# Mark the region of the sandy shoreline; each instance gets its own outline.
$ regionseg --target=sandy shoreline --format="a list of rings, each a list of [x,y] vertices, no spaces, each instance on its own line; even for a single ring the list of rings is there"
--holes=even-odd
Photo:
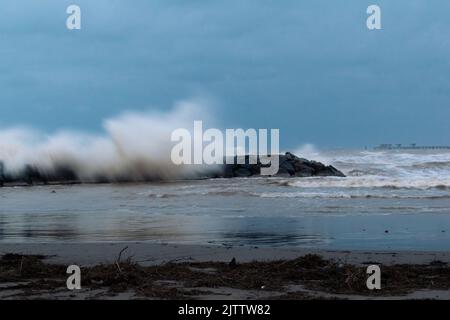
[[[124,248],[122,259],[130,258],[142,265],[156,265],[169,262],[204,262],[208,261],[221,262],[228,262],[234,258],[241,262],[285,260],[294,259],[307,254],[316,254],[328,259],[332,259],[339,262],[353,264],[364,264],[371,262],[387,265],[402,264],[426,264],[438,260],[450,264],[450,252],[418,251],[381,251],[359,250],[324,250],[297,248],[244,247],[171,244],[155,244],[139,242],[124,243],[47,243],[25,244],[0,244],[0,254],[12,253],[28,255],[43,255],[47,257],[45,261],[49,263],[65,264],[94,265],[102,263],[112,263],[116,261],[119,254]]]
[[[450,252],[430,251],[382,251],[360,250],[324,250],[297,248],[280,248],[200,245],[166,244],[157,244],[138,242],[124,242],[122,243],[53,243],[17,244],[0,244],[0,254],[11,253],[30,255],[42,255],[49,257],[44,260],[49,263],[65,264],[94,265],[102,263],[111,263],[115,262],[120,252],[126,248],[122,253],[122,259],[130,258],[142,265],[156,265],[169,262],[204,262],[208,261],[221,262],[228,262],[233,258],[241,262],[285,260],[294,259],[307,254],[317,254],[327,259],[331,259],[339,262],[353,264],[365,264],[372,262],[386,265],[403,264],[426,264],[438,260],[450,264]]]

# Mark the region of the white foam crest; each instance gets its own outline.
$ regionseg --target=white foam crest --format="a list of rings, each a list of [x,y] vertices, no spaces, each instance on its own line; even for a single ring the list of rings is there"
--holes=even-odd
[[[292,180],[287,183],[290,186],[300,188],[403,188],[428,189],[432,188],[443,189],[450,188],[450,178],[446,177],[442,178],[436,177],[431,178],[429,177],[420,177],[402,178],[379,176],[359,176],[355,177],[338,178],[332,177],[304,178]]]
[[[386,193],[382,194],[368,193],[353,193],[331,192],[268,192],[264,193],[255,193],[252,195],[264,198],[294,198],[317,199],[356,199],[360,198],[389,199],[446,199],[450,198],[450,194],[432,195],[410,195],[400,194]]]
[[[177,128],[191,128],[194,120],[200,118],[210,120],[204,102],[192,101],[183,101],[175,104],[171,112],[127,112],[119,116],[104,121],[104,134],[96,134],[63,130],[51,135],[46,135],[33,129],[21,127],[0,130],[0,160],[4,163],[5,171],[12,174],[20,172],[27,165],[33,166],[40,172],[48,173],[62,167],[67,167],[74,171],[80,180],[94,180],[99,177],[111,180],[119,179],[134,180],[140,180],[147,177],[155,177],[165,179],[180,178],[196,174],[206,168],[197,166],[176,166],[171,162],[170,153],[173,144],[170,140],[171,132]]]
[[[324,154],[324,153],[318,150],[313,144],[307,143],[295,149],[293,153],[294,154],[302,158],[310,159],[313,160],[321,162],[327,165],[329,165],[332,161],[332,159]]]
[[[341,150],[333,152],[323,152],[329,160],[329,163],[341,170],[345,174],[350,177],[347,182],[331,182],[331,185],[339,184],[343,184],[347,186],[355,186],[366,187],[391,185],[397,187],[410,187],[425,188],[440,185],[448,186],[450,178],[450,152],[443,150],[406,150],[384,151],[351,151]]]

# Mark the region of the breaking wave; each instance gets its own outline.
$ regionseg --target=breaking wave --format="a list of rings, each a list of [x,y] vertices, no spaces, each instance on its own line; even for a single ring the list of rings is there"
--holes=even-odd
[[[450,199],[450,195],[421,195],[423,196],[415,195],[409,195],[387,194],[353,194],[334,192],[274,192],[270,193],[253,194],[256,196],[263,198],[294,198],[317,199],[367,199],[371,198],[376,199],[430,199],[428,200],[437,199]]]
[[[40,175],[51,176],[65,169],[77,180],[86,181],[96,181],[100,180],[113,181],[121,180],[132,181],[151,179],[173,179],[191,177],[203,172],[207,168],[198,166],[176,166],[170,160],[171,144],[170,140],[171,132],[177,128],[190,128],[193,122],[200,114],[205,120],[206,110],[202,102],[190,101],[183,101],[175,104],[173,110],[167,113],[157,112],[147,112],[139,113],[127,112],[122,115],[103,121],[103,134],[94,134],[64,130],[51,135],[47,135],[34,129],[17,127],[0,130],[0,160],[3,164],[4,173],[14,176],[31,167]]]
[[[389,178],[377,176],[359,176],[357,177],[349,177],[342,179],[325,178],[321,179],[311,178],[297,179],[290,181],[280,181],[280,185],[286,185],[299,188],[376,188],[395,189],[415,189],[428,190],[432,189],[447,190],[450,188],[450,178],[410,178],[411,179],[403,178],[404,179],[396,178]]]
[[[310,144],[298,149],[314,159],[319,159],[325,163],[330,164],[338,168],[346,174],[346,178],[327,177],[319,178],[289,179],[270,182],[283,186],[301,188],[372,188],[429,190],[433,189],[443,191],[450,189],[450,152],[446,151],[421,150],[377,151],[340,150],[325,152],[320,152]]]

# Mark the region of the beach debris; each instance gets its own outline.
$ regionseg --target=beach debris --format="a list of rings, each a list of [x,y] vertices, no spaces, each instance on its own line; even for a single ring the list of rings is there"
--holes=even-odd
[[[344,264],[343,268],[338,268],[338,263],[333,260],[327,260],[318,255],[310,254],[291,260],[269,261],[256,261],[236,264],[232,269],[227,262],[189,262],[144,266],[128,260],[120,262],[120,273],[115,264],[103,264],[83,267],[83,290],[94,292],[102,291],[108,297],[118,294],[129,293],[135,298],[184,299],[208,296],[211,292],[220,288],[226,294],[236,289],[251,292],[263,289],[275,299],[291,294],[289,298],[306,299],[310,297],[289,290],[294,286],[300,286],[310,292],[328,293],[336,297],[340,295],[356,294],[368,296],[381,296],[404,295],[419,290],[450,290],[450,265],[438,262],[416,265],[411,264],[383,265],[382,290],[372,291],[366,288],[366,266],[360,265]],[[0,282],[10,289],[9,284],[16,284],[14,288],[18,290],[14,297],[18,299],[57,295],[62,290],[66,291],[66,266],[43,262],[44,256],[30,256],[19,254],[10,254],[0,257]],[[212,268],[218,272],[203,272]],[[18,272],[22,262],[22,273]],[[0,296],[4,290],[0,286]],[[102,298],[93,295],[93,299]]]
[[[119,252],[118,257],[115,263],[120,273],[121,271],[122,273],[122,270],[120,266],[121,258],[123,252],[128,249],[128,246],[125,247]]]
[[[228,265],[230,265],[228,266],[232,268],[236,267],[237,263],[235,258],[233,256],[233,258],[229,263]]]

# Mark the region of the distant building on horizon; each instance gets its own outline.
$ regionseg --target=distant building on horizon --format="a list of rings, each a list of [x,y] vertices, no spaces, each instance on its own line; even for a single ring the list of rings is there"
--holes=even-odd
[[[408,145],[398,144],[381,144],[375,147],[374,146],[374,150],[416,150],[414,149],[428,150],[449,149],[450,151],[450,146],[419,146],[415,143],[413,143]]]

